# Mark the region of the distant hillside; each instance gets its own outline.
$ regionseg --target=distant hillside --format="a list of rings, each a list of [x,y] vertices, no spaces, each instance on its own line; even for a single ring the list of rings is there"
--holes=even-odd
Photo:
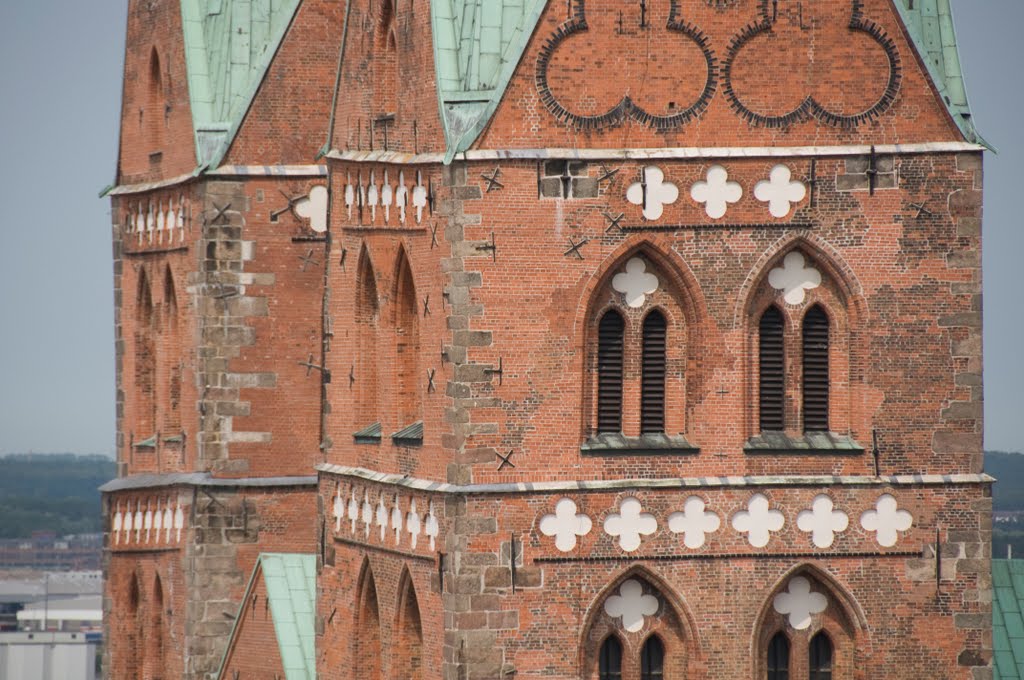
[[[99,532],[101,527],[99,486],[116,476],[116,465],[111,459],[101,456],[78,456],[71,454],[12,454],[0,458],[0,538],[25,538],[38,531],[54,532],[59,535]]]
[[[1007,558],[1008,546],[1012,546],[1013,556],[1019,558],[1024,557],[1024,454],[992,451],[985,454],[985,471],[997,479],[993,492],[993,501],[994,511],[998,513],[1021,513],[1018,515],[1009,515],[998,517],[993,525],[992,553],[995,558]]]

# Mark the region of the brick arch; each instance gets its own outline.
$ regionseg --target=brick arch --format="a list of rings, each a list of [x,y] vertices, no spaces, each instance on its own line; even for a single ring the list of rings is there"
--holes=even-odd
[[[425,676],[423,653],[423,634],[420,608],[411,574],[406,565],[402,571],[399,581],[398,596],[395,619],[394,632],[396,643],[392,645],[391,658],[391,671],[392,677],[408,680],[423,680]]]
[[[377,351],[380,335],[380,300],[377,285],[376,273],[368,245],[364,243],[360,252],[356,271],[355,324],[357,333],[354,369],[358,387],[358,401],[356,406],[357,428],[363,428],[380,420],[379,385],[378,373],[379,359]]]
[[[154,310],[154,300],[146,267],[141,267],[138,271],[138,278],[136,290],[134,329],[134,368],[136,405],[134,421],[132,429],[136,436],[136,440],[150,437],[156,433],[156,403],[157,379],[157,316]]]
[[[785,410],[786,430],[794,433],[802,427],[801,397],[799,375],[802,369],[800,350],[803,319],[810,309],[819,305],[829,318],[830,338],[829,358],[832,389],[829,396],[829,412],[830,430],[862,439],[870,430],[870,422],[863,405],[868,351],[865,327],[868,317],[867,304],[860,281],[836,249],[816,235],[808,232],[799,232],[780,239],[763,253],[740,289],[734,313],[734,327],[744,330],[744,403],[748,405],[745,421],[745,434],[750,437],[758,433],[758,330],[761,317],[768,308],[775,306],[783,315],[787,368]],[[821,273],[822,285],[806,292],[805,302],[795,306],[787,304],[768,282],[769,274],[793,251],[802,253],[808,265],[814,266]]]
[[[415,283],[410,262],[404,247],[400,245],[395,263],[394,288],[392,297],[393,303],[393,319],[395,358],[394,364],[395,376],[395,398],[397,423],[398,427],[408,426],[422,417],[419,370],[420,335],[419,322],[419,309]]]
[[[355,624],[352,637],[354,677],[364,680],[382,680],[382,640],[381,621],[377,589],[372,569],[368,558],[364,558],[357,584],[357,604],[355,612]]]
[[[375,18],[373,74],[374,109],[373,116],[396,113],[400,99],[398,91],[402,83],[400,76],[400,64],[396,26],[397,22],[395,0],[380,0],[380,6]]]
[[[626,328],[625,335],[623,414],[623,431],[628,436],[638,436],[640,428],[640,347],[644,319],[654,310],[660,311],[667,321],[668,351],[666,357],[667,373],[665,391],[665,432],[686,432],[690,405],[696,403],[703,377],[698,375],[704,348],[705,322],[707,318],[700,286],[690,270],[678,255],[663,249],[656,241],[639,237],[628,242],[607,258],[583,284],[574,324],[574,342],[580,358],[577,375],[581,376],[581,434],[585,439],[596,432],[598,322],[609,310],[615,309],[623,316]],[[647,272],[656,274],[660,285],[641,308],[630,308],[612,286],[613,277],[622,271],[629,259],[640,256],[648,263]]]
[[[623,646],[623,680],[639,680],[639,659],[643,644],[653,634],[658,635],[666,654],[665,676],[685,678],[702,666],[701,653],[695,620],[684,600],[667,582],[642,565],[634,565],[610,580],[591,602],[582,622],[577,663],[580,677],[589,680],[598,680],[598,661],[601,644],[613,634]],[[621,585],[632,578],[645,584],[645,591],[658,597],[660,604],[658,613],[646,620],[642,630],[631,633],[618,626],[606,613],[604,607],[608,598],[617,594]]]
[[[166,92],[164,84],[164,77],[159,50],[154,44],[150,51],[147,73],[145,100],[146,104],[144,115],[146,136],[152,151],[158,151],[164,144],[164,114],[166,103]]]
[[[165,595],[161,578],[158,572],[154,575],[152,592],[147,613],[145,640],[145,676],[147,680],[164,680],[165,665],[166,633],[164,622]]]
[[[159,400],[161,404],[161,421],[159,428],[165,437],[181,435],[181,420],[182,376],[183,371],[177,290],[171,266],[167,264],[164,269],[163,296],[163,307],[161,317],[161,332],[159,340],[159,359],[157,380]]]
[[[852,680],[857,658],[871,655],[871,643],[864,611],[848,589],[826,570],[812,563],[794,565],[776,580],[763,602],[752,630],[750,648],[754,680],[760,680],[764,677],[768,643],[776,633],[782,633],[789,640],[791,677],[807,677],[808,646],[815,635],[823,631],[827,633],[833,646],[834,680]],[[813,591],[824,594],[828,601],[827,610],[814,616],[810,627],[802,631],[795,630],[787,624],[787,618],[774,610],[774,597],[787,590],[791,579],[802,576],[809,580]]]
[[[124,612],[124,616],[111,621],[111,635],[120,634],[123,643],[111,645],[112,654],[111,663],[113,670],[112,677],[123,678],[127,680],[135,680],[142,677],[145,660],[145,649],[141,627],[141,617],[143,609],[143,594],[140,586],[139,569],[131,570],[128,582],[120,592],[120,598],[125,604],[124,608],[119,607],[115,600],[114,609]]]

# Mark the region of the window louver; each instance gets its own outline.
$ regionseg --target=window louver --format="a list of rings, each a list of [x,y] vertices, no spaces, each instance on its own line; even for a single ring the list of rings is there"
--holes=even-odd
[[[600,649],[599,658],[599,676],[600,680],[621,680],[622,676],[622,644],[614,637],[610,637],[605,640]]]
[[[759,401],[760,431],[784,431],[784,399],[785,385],[784,362],[783,319],[781,312],[775,307],[770,307],[761,317],[759,332],[760,340],[759,351],[760,383]]]
[[[644,644],[641,653],[641,680],[663,680],[664,676],[664,647],[661,642],[656,636],[652,635]]]
[[[659,311],[654,311],[645,318],[643,329],[641,404],[641,433],[663,433],[665,429],[665,393],[667,326],[665,317]]]
[[[805,431],[829,431],[829,320],[822,307],[814,306],[805,316],[803,326],[803,414]]]
[[[599,325],[598,342],[598,393],[597,428],[599,433],[617,433],[622,431],[623,352],[624,328],[623,318],[616,311],[609,311],[602,318]]]
[[[778,633],[770,640],[767,652],[767,680],[789,680],[789,664],[790,648],[788,640],[782,632]]]
[[[810,680],[832,680],[832,663],[833,651],[831,642],[825,633],[819,633],[811,641],[809,652],[809,660]]]

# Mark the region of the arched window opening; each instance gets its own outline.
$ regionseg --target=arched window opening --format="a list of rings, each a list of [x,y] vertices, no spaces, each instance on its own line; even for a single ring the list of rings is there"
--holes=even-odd
[[[398,646],[393,652],[393,657],[396,670],[394,677],[404,680],[421,680],[424,676],[422,665],[422,645],[423,639],[420,612],[414,587],[408,574],[406,572],[404,592],[400,608],[400,619],[398,629],[399,637]]]
[[[401,82],[399,75],[399,65],[394,0],[382,0],[378,27],[376,32],[374,65],[375,69],[375,94],[376,98],[374,115],[384,119],[376,131],[379,147],[387,150],[386,133],[383,126],[389,126],[388,132],[393,132],[393,120],[387,120],[387,117],[397,115],[398,89]]]
[[[665,317],[660,311],[654,310],[645,318],[643,326],[642,350],[641,405],[641,434],[665,432],[665,390],[666,368],[667,324]]]
[[[155,432],[156,426],[156,366],[157,362],[156,349],[156,322],[151,291],[145,269],[140,269],[136,299],[135,338],[135,382],[136,410],[133,430],[140,439],[150,438]]]
[[[809,680],[832,680],[833,654],[833,646],[827,634],[820,631],[811,641],[809,651]]]
[[[804,431],[829,431],[829,317],[820,305],[814,305],[804,317],[803,328],[803,416]]]
[[[138,677],[144,662],[145,648],[142,642],[139,617],[140,599],[140,589],[137,574],[132,573],[127,595],[128,603],[128,615],[124,624],[126,644],[120,647],[122,657],[117,665],[125,672],[125,677],[132,678]]]
[[[163,146],[163,130],[165,126],[165,97],[161,61],[155,45],[151,50],[149,64],[147,96],[144,116],[150,143],[153,150],[157,150]]]
[[[399,426],[404,428],[420,419],[420,395],[418,375],[419,329],[418,303],[411,268],[404,252],[400,254],[395,299],[395,332],[397,400]]]
[[[158,574],[154,581],[152,609],[150,613],[150,624],[148,634],[149,642],[146,647],[152,652],[147,658],[147,668],[146,677],[152,680],[162,680],[164,672],[164,634],[163,617],[164,597],[161,579]]]
[[[783,330],[784,326],[782,314],[777,307],[771,306],[762,315],[759,326],[759,412],[760,428],[761,432],[774,431],[783,431],[785,427],[784,411],[785,377],[785,368]]]
[[[598,332],[598,391],[597,430],[599,434],[622,432],[623,368],[624,331],[625,326],[623,317],[616,310],[609,310],[600,320]]]
[[[618,639],[613,635],[605,639],[600,648],[599,659],[599,680],[622,680],[622,646]]]
[[[356,407],[357,428],[361,429],[380,421],[379,397],[378,362],[379,301],[374,270],[367,251],[364,249],[358,268],[355,308],[355,321],[357,329],[357,353],[355,359],[355,376],[358,387]]]
[[[381,680],[381,643],[380,620],[377,593],[372,572],[368,564],[364,568],[364,573],[360,591],[360,598],[357,613],[357,628],[358,634],[355,638],[354,677],[367,680]]]
[[[181,422],[180,410],[182,383],[182,371],[180,339],[178,331],[178,307],[175,284],[171,269],[168,265],[165,270],[164,285],[164,316],[161,357],[166,365],[162,367],[164,377],[160,392],[161,399],[165,400],[161,428],[165,435],[180,438]]]
[[[767,652],[767,680],[789,680],[789,669],[790,645],[788,639],[781,631],[773,636],[769,642]]]
[[[664,670],[665,652],[663,644],[657,636],[652,635],[645,642],[641,651],[641,680],[663,680],[664,676]]]

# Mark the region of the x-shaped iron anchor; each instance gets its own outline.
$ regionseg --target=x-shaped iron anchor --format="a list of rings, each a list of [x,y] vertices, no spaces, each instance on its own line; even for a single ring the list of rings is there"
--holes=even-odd
[[[494,190],[503,189],[504,185],[498,178],[500,177],[501,173],[500,167],[494,169],[493,173],[491,175],[483,174],[481,176],[488,184],[486,190],[487,194]]]
[[[577,244],[570,236],[569,238],[570,248],[563,253],[566,256],[575,255],[580,261],[585,259],[580,249],[589,242],[589,238],[585,238]]]
[[[514,450],[510,449],[507,454],[503,456],[500,452],[495,451],[495,454],[500,461],[496,471],[500,471],[507,467],[515,468],[517,466],[510,460],[514,454]]]

